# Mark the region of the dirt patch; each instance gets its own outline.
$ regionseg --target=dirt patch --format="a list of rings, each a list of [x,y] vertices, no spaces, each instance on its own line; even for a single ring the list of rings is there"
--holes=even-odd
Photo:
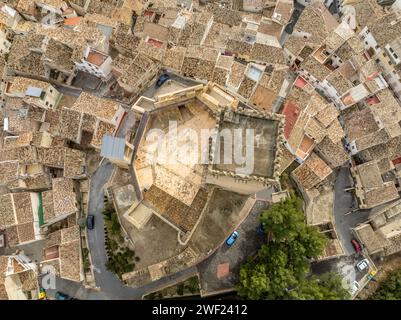
[[[234,228],[241,220],[242,209],[245,203],[247,196],[237,194],[224,190],[215,189],[211,197],[208,207],[204,213],[190,241],[191,248],[192,247],[198,248],[199,252],[206,253],[210,250],[213,250],[218,244],[224,240],[228,232]]]
[[[139,229],[136,228],[123,217],[122,222],[134,244],[134,249],[136,253],[141,259],[140,261],[136,263],[137,268],[141,268],[160,262],[178,254],[184,249],[178,242],[178,232],[155,215],[153,215],[143,228]]]

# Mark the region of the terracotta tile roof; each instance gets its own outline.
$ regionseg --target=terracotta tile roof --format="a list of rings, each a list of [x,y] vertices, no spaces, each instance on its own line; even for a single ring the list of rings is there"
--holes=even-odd
[[[14,246],[18,245],[20,242],[18,233],[16,224],[12,226],[5,229],[6,240],[9,246],[13,247]]]
[[[281,47],[278,47],[255,43],[252,48],[251,53],[251,59],[262,62],[266,63],[279,64],[285,64],[285,60],[283,51]]]
[[[62,138],[74,141],[78,141],[79,140],[80,130],[81,116],[81,112],[79,111],[68,109],[66,108],[62,108],[59,112],[60,112],[60,133],[59,133]]]
[[[116,127],[113,125],[102,121],[98,121],[95,134],[94,135],[91,142],[91,145],[97,148],[100,148],[103,136],[108,135],[113,135],[115,131]]]
[[[19,164],[18,161],[7,161],[5,162],[0,162],[0,185],[3,185],[15,180],[17,177],[19,168]]]
[[[294,103],[290,101],[288,101],[285,105],[281,113],[285,116],[285,120],[284,135],[287,139],[289,138],[294,127],[299,116],[301,111],[299,107]]]
[[[192,230],[198,219],[206,203],[207,196],[207,192],[202,189],[199,189],[190,207],[168,194],[154,185],[152,185],[148,191],[144,195],[145,201],[161,215],[177,227],[184,232],[188,232]]]
[[[333,168],[340,166],[345,163],[348,159],[349,158],[347,154],[344,149],[342,142],[335,143],[328,137],[326,137],[318,144],[317,149],[319,153],[329,165]]]
[[[173,48],[167,49],[163,58],[162,62],[164,66],[174,69],[178,71],[181,70],[181,66],[182,66],[185,55],[186,49],[185,47],[180,47],[174,46]]]
[[[42,199],[43,213],[44,221],[47,222],[55,217],[54,211],[53,194],[52,190],[50,190],[42,192]]]
[[[120,104],[116,102],[96,97],[87,93],[82,92],[71,108],[73,110],[93,115],[105,121],[111,122],[120,106]]]
[[[61,244],[63,245],[71,242],[76,241],[80,239],[80,229],[78,225],[75,225],[75,226],[68,228],[62,229],[61,232]]]
[[[227,84],[232,86],[234,87],[238,87],[243,79],[246,68],[246,66],[235,61],[232,66],[231,68],[231,72]]]
[[[320,183],[329,176],[332,172],[331,168],[317,155],[315,153],[311,153],[311,154],[304,163],[293,171],[293,174],[296,178],[299,183],[306,189],[310,189]]]
[[[54,178],[52,181],[52,185],[54,208],[55,217],[56,216],[73,213],[77,211],[76,202],[76,195],[73,189],[73,180],[66,178]]]
[[[8,92],[13,93],[21,93],[26,94],[27,89],[30,87],[39,88],[43,90],[46,90],[49,86],[49,84],[45,82],[23,77],[15,77],[12,82],[8,89]]]
[[[62,147],[53,147],[49,148],[37,148],[37,162],[51,167],[62,168],[64,167],[64,148]]]
[[[80,261],[80,241],[76,240],[62,245],[60,247],[60,276],[63,278],[75,281],[80,281],[81,264]]]
[[[16,223],[16,218],[14,214],[13,206],[13,202],[12,195],[10,194],[0,195],[0,228],[3,228],[17,224]]]
[[[31,222],[33,221],[33,215],[31,197],[29,192],[24,192],[20,193],[15,193],[13,194],[13,198],[17,220],[17,223],[20,224]]]
[[[85,159],[86,155],[84,152],[77,150],[69,148],[65,148],[64,151],[64,177],[69,178],[73,178],[78,177],[85,173]]]
[[[35,240],[35,236],[33,224],[32,222],[27,222],[29,223],[19,224],[17,225],[17,229],[19,241],[19,243],[22,243],[31,241]]]

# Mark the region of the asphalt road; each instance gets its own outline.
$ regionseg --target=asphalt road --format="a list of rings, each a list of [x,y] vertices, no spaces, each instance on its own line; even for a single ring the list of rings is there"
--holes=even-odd
[[[57,290],[64,292],[78,298],[93,299],[119,299],[123,300],[134,299],[141,299],[142,295],[174,282],[178,279],[183,279],[196,273],[196,268],[189,268],[173,275],[165,277],[159,280],[139,288],[134,288],[124,285],[116,275],[106,269],[105,265],[107,261],[106,251],[104,245],[105,240],[103,211],[104,199],[103,187],[108,180],[112,172],[112,164],[105,160],[91,179],[91,185],[89,202],[88,207],[89,213],[95,215],[95,228],[92,230],[88,230],[88,238],[95,278],[96,285],[101,292],[88,289],[67,280],[59,279],[57,285]]]
[[[344,190],[352,186],[352,180],[348,166],[341,168],[335,183],[334,189],[335,193],[334,202],[334,211],[335,227],[339,238],[345,251],[348,256],[354,254],[354,249],[351,243],[352,235],[350,230],[359,224],[367,221],[371,211],[369,210],[359,210],[347,215],[355,206],[355,201],[351,193]]]
[[[239,236],[233,245],[229,247],[224,243],[216,252],[197,266],[199,272],[202,291],[207,294],[215,293],[224,290],[229,290],[235,288],[239,281],[239,273],[241,264],[250,256],[256,253],[263,243],[265,236],[257,234],[256,230],[260,223],[259,216],[267,208],[267,204],[262,201],[258,201],[252,209],[250,213],[241,225],[237,229]],[[228,276],[222,279],[217,279],[217,266],[224,263],[229,263],[229,267],[230,271]]]

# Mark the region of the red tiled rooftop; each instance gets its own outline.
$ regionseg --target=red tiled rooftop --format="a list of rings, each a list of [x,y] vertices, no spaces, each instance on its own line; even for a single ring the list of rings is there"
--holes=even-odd
[[[285,105],[283,109],[282,113],[285,117],[285,121],[284,134],[286,139],[288,139],[291,133],[300,114],[300,108],[294,103],[290,101],[288,101]]]
[[[367,79],[369,81],[370,81],[377,77],[379,74],[378,72],[374,72],[374,73],[368,76]]]
[[[81,17],[71,17],[73,18],[68,18],[64,20],[64,24],[67,26],[77,26],[79,24]]]
[[[401,164],[401,157],[398,158],[394,159],[393,158],[392,163],[395,165]]]
[[[300,77],[298,77],[295,82],[295,86],[299,88],[303,88],[307,83],[307,82],[304,78]]]
[[[88,55],[86,59],[88,62],[97,66],[101,66],[103,63],[107,58],[107,56],[99,52],[98,52],[91,50]]]
[[[59,257],[59,249],[57,245],[50,247],[45,249],[44,252],[44,260],[51,260]]]
[[[303,139],[299,147],[300,150],[305,153],[308,154],[314,145],[314,140],[305,135],[304,135]]]
[[[157,48],[161,48],[163,46],[163,42],[150,38],[149,38],[147,42],[157,47]]]
[[[217,266],[217,278],[220,279],[227,277],[229,274],[229,263],[222,263]]]
[[[375,95],[374,96],[368,99],[367,98],[367,103],[370,105],[374,105],[380,103],[380,102],[379,98]]]
[[[351,95],[349,93],[348,95],[342,98],[342,102],[346,105],[350,105],[355,103],[355,102]]]

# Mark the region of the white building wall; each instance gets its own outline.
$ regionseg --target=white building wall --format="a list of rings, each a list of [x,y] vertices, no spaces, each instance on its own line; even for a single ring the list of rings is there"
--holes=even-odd
[[[10,49],[11,45],[11,42],[8,41],[6,35],[6,33],[2,30],[0,30],[0,55],[3,55],[8,53]]]
[[[364,27],[360,33],[359,35],[363,41],[365,49],[370,49],[371,47],[374,51],[376,55],[377,54],[381,51],[381,49],[373,36],[367,27]]]
[[[78,70],[86,72],[97,77],[104,77],[106,76],[101,69],[97,66],[88,62],[88,61],[82,59],[81,62],[75,64]]]

